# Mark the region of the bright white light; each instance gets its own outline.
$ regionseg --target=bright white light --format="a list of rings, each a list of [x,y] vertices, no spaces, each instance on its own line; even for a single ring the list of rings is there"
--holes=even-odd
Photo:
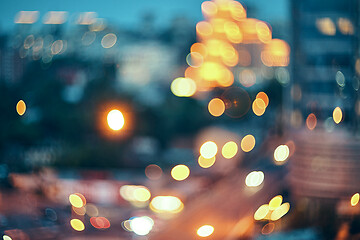
[[[114,109],[109,112],[107,116],[107,120],[109,127],[113,130],[117,131],[123,128],[125,122],[123,114],[118,110]]]
[[[130,225],[131,228],[134,233],[138,235],[144,236],[146,235],[151,231],[154,224],[153,220],[149,217],[148,216],[145,216],[141,217],[137,217],[131,220]]]
[[[248,187],[256,187],[262,184],[262,183],[264,179],[264,173],[261,171],[254,171],[250,173],[246,176],[245,182]]]

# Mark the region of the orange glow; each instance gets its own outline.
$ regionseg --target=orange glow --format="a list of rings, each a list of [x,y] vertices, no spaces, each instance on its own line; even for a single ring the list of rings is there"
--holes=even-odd
[[[201,43],[195,43],[191,46],[190,51],[192,53],[196,52],[200,54],[204,57],[208,56],[207,55],[207,49],[205,45]]]
[[[210,23],[203,21],[198,23],[197,22],[196,29],[197,33],[202,36],[208,36],[212,35],[213,31],[213,29]]]
[[[265,112],[266,108],[266,104],[265,103],[262,99],[258,98],[256,98],[253,103],[252,105],[252,109],[255,115],[260,116],[262,116]]]
[[[163,172],[161,168],[157,165],[155,164],[151,164],[147,166],[145,170],[145,175],[151,180],[156,180],[161,178]]]
[[[242,66],[249,66],[251,63],[251,56],[249,52],[245,49],[241,50],[238,51],[239,59],[239,64]]]
[[[333,119],[336,124],[338,124],[342,121],[342,117],[343,117],[342,111],[340,107],[336,107],[333,112]]]
[[[258,99],[258,98],[262,100],[263,100],[264,104],[265,102],[265,107],[267,107],[269,103],[269,99],[266,93],[264,92],[260,92],[256,95],[256,99]]]
[[[255,141],[256,143],[254,136],[250,135],[246,135],[241,141],[241,149],[245,152],[250,152],[255,146]]]
[[[17,103],[16,108],[16,110],[19,115],[21,116],[25,113],[26,109],[26,105],[24,101],[22,100],[21,100]]]
[[[264,49],[261,53],[261,59],[264,65],[271,67],[272,66],[288,66],[289,62],[290,47],[289,46],[285,41],[278,39],[272,39],[269,43],[265,44],[265,48]]]
[[[225,110],[225,106],[224,102],[220,99],[219,98],[215,98],[211,100],[208,105],[208,110],[211,115],[217,117],[221,116],[224,112]]]
[[[231,13],[231,15],[233,19],[238,21],[243,19],[246,18],[246,11],[244,7],[239,2],[235,1],[230,1],[228,4],[229,9]]]
[[[110,227],[110,223],[108,219],[104,217],[91,217],[90,220],[91,225],[96,228],[99,229],[106,229]]]
[[[270,29],[268,25],[265,23],[260,21],[256,23],[256,29],[258,36],[259,40],[264,43],[266,43],[270,42],[272,38],[272,34]]]
[[[198,159],[198,163],[200,167],[205,168],[209,168],[215,164],[216,158],[215,156],[209,159],[205,158],[204,157],[200,155]]]
[[[123,114],[119,110],[115,109],[114,109],[110,111],[107,116],[107,121],[109,128],[115,131],[117,131],[123,128],[125,124],[125,120]]]
[[[202,11],[205,16],[213,16],[218,12],[217,7],[215,3],[211,1],[206,1],[202,3],[201,6]]]
[[[309,130],[313,130],[316,127],[317,123],[317,119],[315,115],[316,114],[310,113],[312,114],[309,114],[306,120],[306,125]]]

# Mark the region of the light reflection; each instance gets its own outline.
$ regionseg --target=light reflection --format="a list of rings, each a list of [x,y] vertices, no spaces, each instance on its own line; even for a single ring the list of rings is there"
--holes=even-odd
[[[7,235],[3,235],[3,240],[12,240],[12,238],[11,237]]]
[[[271,234],[274,230],[275,228],[275,224],[271,222],[269,223],[268,223],[262,228],[261,232],[263,235],[267,235]]]
[[[266,104],[265,103],[262,99],[258,98],[257,98],[253,101],[252,108],[252,109],[255,115],[260,116],[262,116],[265,112],[266,108]]]
[[[44,15],[43,22],[45,24],[52,24],[56,25],[65,23],[68,13],[64,11],[49,11]]]
[[[14,21],[17,24],[31,24],[35,23],[38,19],[39,15],[39,12],[37,11],[19,11],[16,15]]]
[[[186,61],[188,65],[194,68],[197,68],[201,66],[203,62],[203,57],[200,53],[194,52],[193,53],[189,53],[186,58]]]
[[[334,23],[330,18],[326,17],[327,18],[320,18],[316,20],[316,25],[318,29],[321,33],[325,35],[329,35],[332,36],[336,34],[336,27]]]
[[[110,222],[107,218],[103,217],[91,217],[90,220],[91,225],[95,228],[100,229],[106,229],[110,227],[111,226]]]

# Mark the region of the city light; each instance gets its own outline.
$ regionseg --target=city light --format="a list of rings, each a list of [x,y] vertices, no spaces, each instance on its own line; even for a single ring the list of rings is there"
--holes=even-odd
[[[336,124],[338,124],[342,121],[342,117],[343,117],[342,111],[340,107],[336,107],[333,112],[333,119]]]
[[[358,204],[360,197],[359,193],[355,193],[351,198],[351,202],[350,200],[351,206],[356,206]]]
[[[282,202],[282,198],[283,199],[281,195],[278,195],[276,196],[270,200],[269,205],[269,210],[274,210],[281,206]]]
[[[250,152],[255,146],[255,137],[252,135],[246,135],[241,141],[241,149],[245,152]]]
[[[79,193],[74,193],[69,196],[69,200],[72,206],[76,207],[77,208],[81,208],[86,205],[86,201],[85,197],[81,194]]]
[[[314,130],[317,124],[317,119],[315,115],[316,114],[310,113],[312,114],[309,114],[306,120],[306,125],[309,130]]]
[[[225,111],[225,105],[223,101],[221,99],[217,98],[213,98],[209,103],[208,106],[208,110],[211,115],[217,117],[221,116]]]
[[[147,216],[142,216],[144,217],[136,217],[132,219],[131,218],[130,226],[132,231],[136,234],[142,236],[149,234],[153,227],[154,223],[154,222],[151,218]]]
[[[212,158],[217,154],[218,148],[216,143],[212,141],[208,141],[204,143],[203,143],[200,148],[200,153],[203,157],[208,159]]]
[[[265,218],[268,214],[270,209],[269,210],[269,205],[267,204],[263,204],[265,205],[260,206],[254,214],[254,219],[257,220],[261,220]]]
[[[109,128],[110,128],[115,131],[117,131],[123,128],[125,124],[125,120],[123,114],[119,111],[120,110],[114,109],[110,111],[107,116],[107,121]]]
[[[156,196],[151,200],[150,205],[149,204],[151,210],[157,213],[168,214],[172,214],[181,212],[184,207],[184,205],[180,199],[174,196]]]
[[[215,164],[216,158],[215,156],[211,158],[208,159],[203,157],[201,154],[198,159],[198,163],[200,167],[205,168],[209,168]]]
[[[160,179],[163,173],[163,172],[160,166],[159,166],[155,164],[152,164],[148,165],[145,169],[145,175],[151,180],[156,180]]]
[[[21,116],[24,115],[24,114],[26,110],[26,105],[24,101],[22,100],[21,100],[17,103],[16,108],[17,113]]]
[[[95,228],[100,229],[105,229],[110,228],[111,225],[109,220],[107,218],[103,217],[91,217],[90,220],[91,225]]]
[[[107,34],[102,38],[101,43],[102,47],[108,49],[106,48],[110,48],[114,46],[117,41],[117,36],[113,33],[109,33]]]
[[[246,176],[245,183],[248,187],[256,187],[262,184],[264,180],[264,173],[261,171],[255,171],[251,172]]]
[[[3,240],[12,240],[12,238],[11,237],[7,235],[3,235]]]
[[[83,231],[85,228],[85,226],[83,222],[79,219],[72,219],[70,222],[71,227],[75,230],[78,231]]]
[[[181,165],[183,164],[179,165],[178,165],[172,168],[171,172],[171,176],[177,181],[182,181],[186,179],[190,174],[190,169],[185,165]]]
[[[205,225],[201,226],[199,229],[198,227],[197,234],[198,236],[203,237],[207,237],[213,234],[214,230],[214,227],[210,225]]]
[[[232,158],[237,154],[238,150],[238,146],[235,142],[231,141],[230,141],[226,143],[225,143],[222,149],[222,153],[223,157],[228,159]]]
[[[280,162],[282,162],[286,161],[286,160],[289,156],[290,152],[289,147],[286,145],[281,145],[277,147],[274,152],[274,157],[275,161]]]
[[[178,97],[190,97],[194,95],[196,91],[196,86],[195,81],[189,78],[177,78],[171,83],[171,87],[170,87],[173,94]]]

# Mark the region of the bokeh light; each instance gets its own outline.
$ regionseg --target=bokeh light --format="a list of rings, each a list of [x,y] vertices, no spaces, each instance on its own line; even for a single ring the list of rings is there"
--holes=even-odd
[[[309,130],[313,130],[316,127],[317,123],[317,119],[315,115],[316,114],[310,113],[312,114],[309,114],[306,120],[306,125]]]
[[[276,221],[280,219],[282,217],[288,212],[290,208],[290,204],[289,203],[285,203],[280,206],[274,209],[274,210],[271,214],[270,218],[272,221]]]
[[[21,116],[25,113],[26,109],[26,105],[24,101],[22,100],[18,101],[18,102],[16,106],[16,109],[17,113]]]
[[[176,78],[171,84],[171,90],[174,95],[180,97],[190,97],[194,95],[197,89],[196,84],[193,79],[188,78],[184,78],[180,77],[181,78]]]
[[[173,196],[156,196],[151,200],[150,205],[149,204],[151,210],[157,213],[159,213],[172,214],[181,212],[184,207],[184,205],[181,200],[177,197]]]
[[[238,150],[238,146],[234,141],[230,141],[226,143],[225,143],[222,149],[222,153],[223,157],[228,159],[232,158],[237,154]]]
[[[148,165],[145,169],[145,175],[151,180],[155,180],[160,179],[163,173],[163,172],[160,166],[159,166],[155,164],[152,164]]]
[[[72,219],[70,222],[71,227],[75,230],[78,231],[83,231],[85,228],[85,226],[83,222],[79,219]]]
[[[86,200],[84,196],[82,194],[78,193],[74,193],[69,196],[69,200],[72,206],[74,206],[76,208],[81,208],[86,205]]]
[[[152,229],[154,224],[153,220],[149,217],[148,216],[145,216],[141,217],[133,217],[135,218],[131,219],[130,226],[133,232],[138,235],[143,236],[147,235]]]
[[[275,161],[280,162],[284,162],[288,158],[290,151],[288,146],[286,145],[281,145],[277,147],[274,152],[274,157]]]
[[[241,141],[241,149],[245,152],[250,152],[255,146],[256,140],[255,142],[255,137],[252,135],[246,135]]]
[[[198,159],[198,163],[200,167],[205,168],[209,168],[215,164],[216,158],[215,156],[211,158],[208,159],[203,157],[203,156],[200,155]]]
[[[109,33],[107,34],[102,38],[101,43],[102,47],[105,48],[110,48],[114,46],[117,41],[117,37],[116,35],[112,33]]]
[[[269,212],[269,205],[267,204],[263,204],[265,205],[260,206],[254,214],[254,219],[257,220],[261,220],[265,218]]]
[[[203,237],[207,237],[213,234],[214,230],[214,227],[210,225],[205,225],[201,226],[199,229],[198,227],[197,234],[198,236]]]
[[[270,200],[269,205],[269,210],[274,210],[281,206],[282,202],[283,199],[281,195],[278,195],[274,197]]]
[[[264,180],[264,173],[261,171],[252,171],[254,172],[250,172],[246,177],[245,182],[246,186],[251,187],[256,187],[262,184]]]
[[[190,169],[185,165],[181,165],[183,164],[173,167],[173,169],[171,171],[171,175],[175,180],[180,181],[185,180],[190,174]]]
[[[107,116],[107,121],[109,128],[110,128],[115,131],[117,131],[123,128],[125,123],[125,120],[123,114],[119,110],[115,109],[114,109],[110,111]]]
[[[211,141],[206,141],[208,142],[203,143],[200,148],[200,153],[203,157],[208,159],[212,158],[217,154],[218,150],[217,144],[215,142]]]
[[[217,117],[221,116],[225,111],[225,105],[223,101],[219,98],[214,98],[209,102],[208,106],[208,110],[211,115]]]
[[[355,193],[351,198],[351,202],[350,200],[351,206],[356,206],[358,204],[360,197],[359,193]]]
[[[103,217],[91,217],[90,220],[91,225],[95,228],[100,229],[106,229],[110,227],[111,226],[110,222],[107,218]]]
[[[333,119],[336,124],[339,124],[342,120],[343,116],[342,111],[340,107],[336,107],[333,111]]]

